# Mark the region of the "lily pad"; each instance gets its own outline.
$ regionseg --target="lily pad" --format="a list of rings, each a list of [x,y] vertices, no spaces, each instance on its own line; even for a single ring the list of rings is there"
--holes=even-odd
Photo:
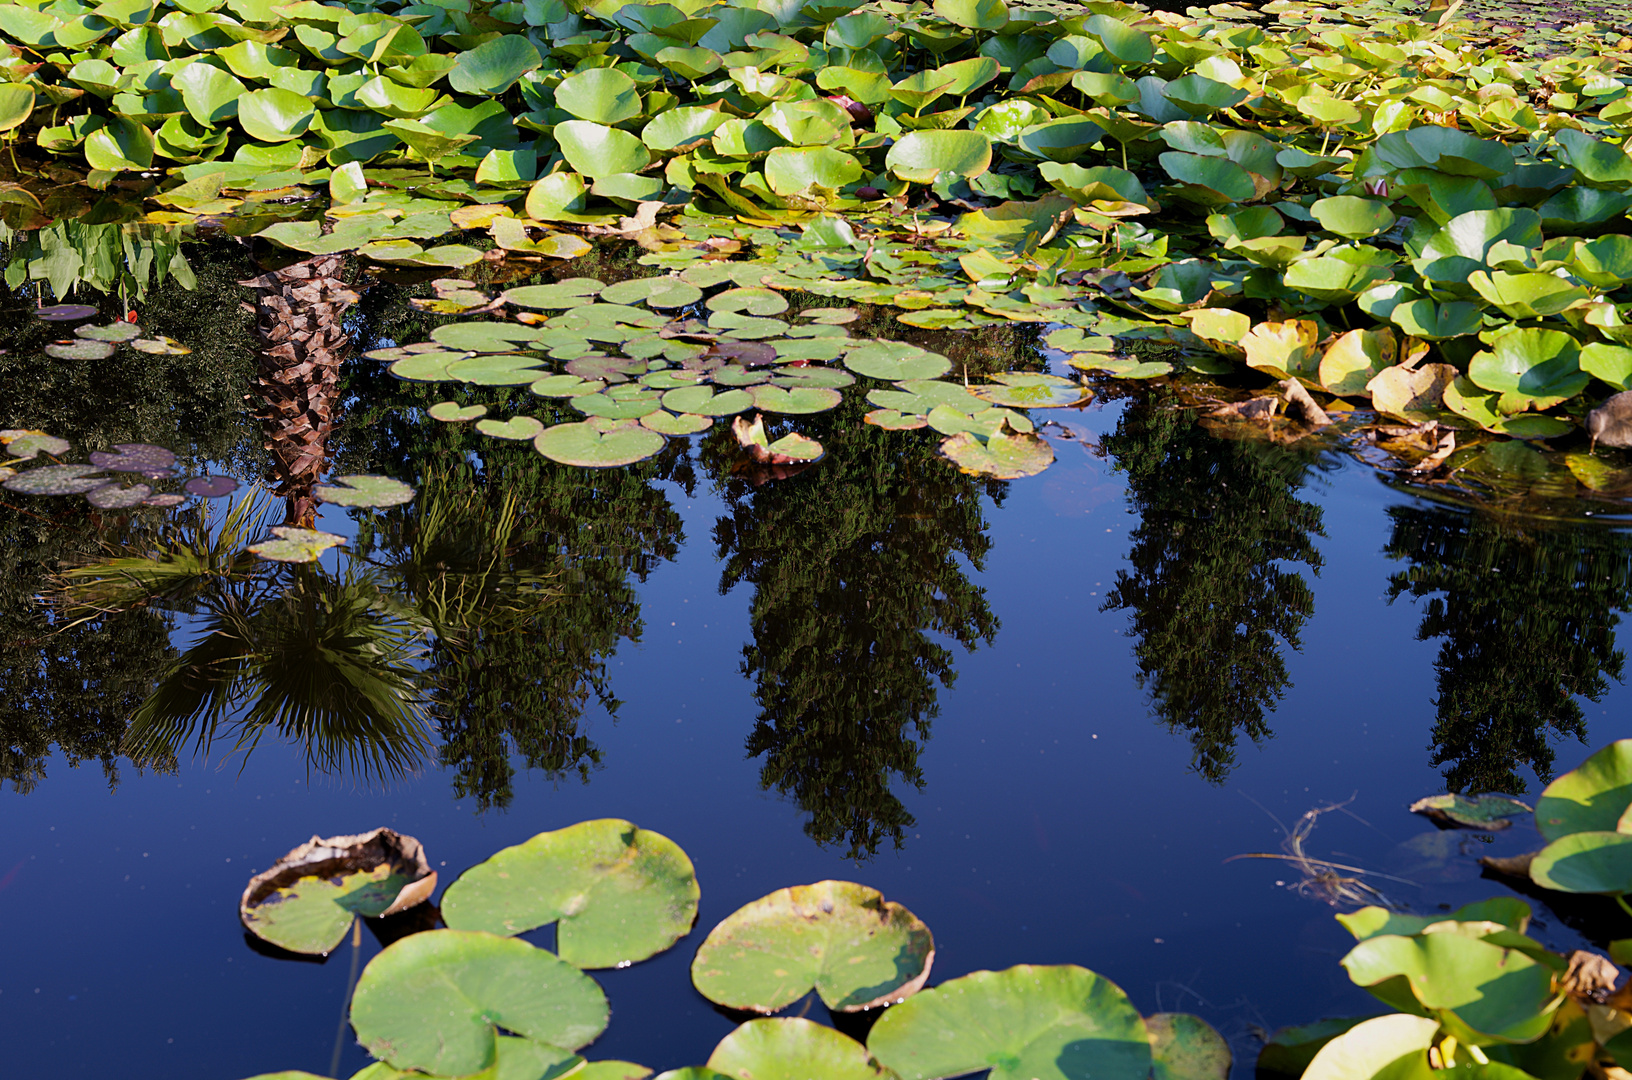
[[[706,417],[728,416],[745,411],[754,406],[754,397],[745,389],[731,389],[719,392],[707,384],[677,388],[666,392],[662,399],[663,408],[679,413],[689,413]]]
[[[479,420],[476,425],[476,429],[483,434],[492,437],[510,440],[523,441],[535,439],[544,429],[544,425],[532,416],[516,416],[506,420],[488,419]]]
[[[1539,1037],[1551,1023],[1552,970],[1548,965],[1520,951],[1474,937],[1451,933],[1426,933],[1419,936],[1377,935],[1360,942],[1341,962],[1357,985],[1364,987],[1399,986],[1396,980],[1403,976],[1404,990],[1424,1009],[1478,1037],[1525,1042]]]
[[[224,476],[201,476],[188,479],[183,485],[183,489],[187,494],[202,498],[218,498],[223,497],[237,490],[239,483],[235,478]]]
[[[1093,396],[1086,388],[1070,380],[1052,376],[1029,377],[1000,374],[993,376],[996,382],[971,386],[968,391],[974,396],[991,404],[1014,408],[1048,408],[1075,405]]]
[[[734,1080],[808,1080],[814,1076],[825,1080],[891,1080],[890,1074],[875,1061],[861,1043],[833,1029],[802,1018],[754,1019],[738,1027],[716,1046],[706,1068]]]
[[[80,464],[67,464],[36,467],[6,478],[2,486],[8,490],[21,493],[39,495],[59,495],[82,494],[109,483],[109,479],[103,476],[87,478],[89,474],[99,474],[102,470],[95,466]]]
[[[687,307],[702,299],[702,290],[678,277],[663,276],[631,279],[608,286],[601,292],[601,298],[609,302],[619,304],[633,304],[643,302],[653,309],[663,309]]]
[[[99,314],[98,309],[89,305],[77,304],[60,304],[39,307],[33,310],[34,316],[44,321],[55,322],[64,322],[79,321],[95,317]]]
[[[99,509],[120,509],[147,504],[153,490],[146,484],[137,484],[126,486],[112,482],[93,489],[85,494],[86,502]]]
[[[535,448],[545,457],[563,464],[600,468],[624,466],[653,456],[662,449],[665,442],[663,435],[634,423],[605,431],[590,423],[566,423],[549,428],[535,439]]]
[[[561,958],[518,939],[479,932],[448,929],[416,933],[396,941],[372,959],[360,977],[351,1003],[350,1018],[359,1040],[368,1051],[397,1068],[461,1077],[492,1066],[498,1052],[496,1027],[548,1045],[574,1051],[602,1033],[610,1016],[605,996],[592,979]]]
[[[1616,831],[1632,803],[1632,739],[1621,739],[1595,752],[1576,768],[1556,778],[1542,793],[1537,802],[1536,825],[1542,836],[1551,841],[1576,832]]]
[[[602,819],[540,834],[522,844],[505,849],[461,875],[447,890],[442,901],[442,914],[450,927],[515,935],[557,921],[558,950],[562,958],[581,968],[619,967],[665,951],[690,930],[696,916],[699,889],[690,860],[672,840],[619,819]],[[662,436],[641,428],[622,428],[656,439],[661,446]]]
[[[1145,1023],[1119,987],[1093,972],[1073,965],[1047,966],[1020,965],[1000,972],[978,971],[927,990],[888,1010],[872,1029],[867,1043],[879,1062],[905,1080],[935,1080],[991,1068],[989,1080],[1148,1080],[1153,1057]]]
[[[537,358],[514,354],[489,354],[454,361],[446,366],[446,377],[483,386],[507,386],[532,384],[545,375]]]
[[[113,453],[98,451],[90,453],[90,463],[100,468],[114,471],[166,475],[177,459],[174,452],[164,447],[148,444],[124,443],[115,445]]]
[[[890,381],[935,379],[951,370],[952,362],[943,356],[902,342],[878,341],[852,349],[845,354],[844,363],[849,369],[860,375]]]
[[[1535,856],[1530,866],[1531,879],[1543,887],[1573,893],[1632,894],[1632,834],[1610,831],[1573,832],[1552,842]]]
[[[79,360],[101,360],[112,356],[115,351],[114,344],[106,342],[82,339],[70,342],[55,342],[45,345],[44,352],[49,356],[60,359]]]
[[[485,416],[488,406],[480,405],[461,406],[452,401],[443,401],[432,405],[427,410],[427,415],[434,419],[445,422],[467,422]]]
[[[601,281],[587,278],[573,278],[546,285],[523,286],[507,290],[502,295],[503,301],[520,307],[539,309],[563,309],[577,307],[591,303],[605,287]]]
[[[333,485],[317,485],[313,492],[319,500],[337,505],[352,507],[386,507],[404,504],[413,500],[416,492],[409,485],[388,477],[367,475],[339,476]]]
[[[10,457],[26,460],[31,459],[42,453],[59,456],[67,452],[70,448],[69,442],[42,431],[22,429],[0,430],[0,446],[4,446]]]
[[[755,407],[767,412],[799,415],[823,412],[839,406],[843,396],[838,390],[821,387],[802,387],[786,388],[772,384],[757,384],[748,389]]]
[[[378,917],[402,911],[425,901],[435,889],[438,875],[429,866],[419,841],[384,827],[362,834],[310,839],[278,860],[271,869],[252,877],[241,898],[239,912],[244,926],[256,936],[289,951],[324,956],[341,944],[357,916]]]
[[[130,342],[141,336],[142,330],[136,323],[120,321],[104,326],[81,326],[75,329],[74,333],[76,337],[89,340],[117,343]]]
[[[1228,1080],[1232,1059],[1228,1044],[1217,1031],[1199,1017],[1180,1013],[1160,1013],[1144,1018],[1150,1039],[1153,1061],[1152,1080]]]
[[[699,948],[691,966],[692,982],[705,997],[729,1008],[764,1013],[775,1013],[815,989],[830,1009],[851,1012],[901,1000],[917,992],[927,980],[935,953],[931,931],[907,909],[865,886],[839,881],[824,881],[811,885],[785,888],[741,908],[717,925]]]
[[[248,550],[261,558],[273,561],[295,563],[309,563],[317,561],[326,549],[346,543],[344,537],[324,532],[293,527],[277,526],[271,530],[277,539],[249,546]]]
[[[713,425],[713,419],[709,417],[690,413],[677,414],[660,411],[643,417],[639,420],[642,426],[666,436],[686,436],[707,430]]]
[[[1052,448],[1046,441],[1030,433],[1009,435],[997,431],[983,441],[969,432],[960,432],[944,440],[940,451],[966,473],[989,476],[999,479],[1015,479],[1040,473],[1054,460]]]
[[[1513,817],[1532,812],[1530,807],[1521,801],[1506,796],[1485,794],[1470,797],[1452,793],[1423,798],[1410,806],[1410,812],[1424,815],[1443,827],[1471,829],[1488,832],[1504,830],[1511,826]]]

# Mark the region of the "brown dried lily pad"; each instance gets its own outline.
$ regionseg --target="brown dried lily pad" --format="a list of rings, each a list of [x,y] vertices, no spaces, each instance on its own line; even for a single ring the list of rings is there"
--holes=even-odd
[[[385,827],[362,834],[312,839],[289,852],[270,869],[251,878],[240,901],[240,916],[245,927],[258,938],[291,952],[325,956],[342,943],[357,914],[372,918],[394,914],[424,902],[436,888],[437,874],[430,867],[418,840]]]

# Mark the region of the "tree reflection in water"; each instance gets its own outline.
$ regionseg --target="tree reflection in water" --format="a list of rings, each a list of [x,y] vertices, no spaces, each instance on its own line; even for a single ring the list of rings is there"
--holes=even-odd
[[[1556,526],[1483,512],[1422,504],[1389,507],[1392,530],[1386,554],[1408,565],[1390,577],[1389,600],[1406,594],[1423,602],[1419,640],[1441,639],[1435,669],[1438,686],[1437,717],[1431,736],[1432,765],[1443,766],[1448,791],[1524,793],[1527,786],[1521,770],[1528,769],[1544,784],[1553,776],[1554,754],[1550,736],[1587,740],[1587,721],[1576,697],[1595,702],[1624,671],[1624,653],[1614,646],[1618,614],[1632,606],[1632,536],[1609,528]]]
[[[1172,730],[1189,734],[1195,770],[1211,781],[1223,782],[1234,765],[1239,734],[1258,742],[1272,735],[1265,718],[1291,684],[1281,647],[1301,648],[1299,633],[1314,611],[1313,594],[1301,573],[1287,564],[1302,564],[1318,574],[1323,562],[1313,540],[1323,535],[1321,508],[1297,497],[1317,454],[1263,442],[1220,439],[1199,424],[1192,413],[1157,394],[1133,399],[1102,446],[1127,478],[1129,499],[1142,520],[1133,533],[1128,569],[1119,572],[1102,610],[1129,612],[1140,687],[1148,692],[1154,714]]]
[[[969,650],[992,641],[999,625],[982,589],[968,579],[959,556],[979,571],[991,547],[981,497],[1001,502],[1006,485],[963,476],[936,455],[939,437],[927,432],[887,432],[860,421],[867,404],[856,394],[837,410],[800,426],[823,443],[828,456],[805,475],[756,487],[725,476],[723,459],[710,455],[728,510],[715,526],[723,594],[745,580],[755,588],[750,608],[753,642],[744,647],[741,669],[754,683],[760,714],[745,744],[750,756],[762,758],[761,785],[790,797],[810,816],[804,831],[820,845],[845,845],[847,859],[872,855],[886,842],[898,847],[915,820],[891,787],[896,780],[921,788],[920,748],[938,711],[937,688],[955,682],[954,653],[933,638],[944,635]],[[722,438],[709,446],[716,452],[729,445]]]

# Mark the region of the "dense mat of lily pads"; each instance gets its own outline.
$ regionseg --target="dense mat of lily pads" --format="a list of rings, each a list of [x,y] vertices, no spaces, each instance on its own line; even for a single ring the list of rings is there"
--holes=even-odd
[[[1618,38],[1583,28],[1573,54],[1531,63],[1467,39],[1468,26],[1393,14],[1386,4],[1337,8],[1274,0],[1257,21],[1226,5],[1184,16],[1153,14],[1110,0],[1008,6],[1001,0],[618,3],[532,0],[494,5],[151,0],[27,0],[0,8],[0,130],[54,181],[105,190],[95,213],[250,232],[302,253],[355,250],[368,259],[411,266],[465,266],[483,256],[454,234],[483,233],[510,255],[567,259],[587,249],[577,230],[637,236],[655,266],[708,281],[900,306],[911,326],[960,329],[1013,320],[1055,324],[1048,341],[1081,369],[1131,377],[1247,369],[1392,415],[1530,439],[1568,435],[1593,403],[1632,384],[1632,332],[1623,316],[1632,282],[1632,161],[1620,146],[1632,119]],[[6,186],[4,220],[20,228],[52,222],[64,201],[38,183]],[[567,457],[597,456],[619,418],[593,413],[588,428],[551,437]],[[823,387],[782,383],[766,380],[764,399],[814,401]],[[1020,429],[990,425],[964,434],[982,455]],[[742,339],[759,316],[745,306],[709,323]],[[1590,425],[1611,446],[1630,440],[1614,408]],[[1127,354],[1137,338],[1173,345],[1156,361]],[[696,386],[646,386],[649,391],[703,399]],[[583,330],[569,310],[543,332]],[[651,444],[625,424],[615,442]]]
[[[721,1007],[755,1015],[725,1037],[704,1065],[671,1070],[657,1080],[748,1080],[818,1076],[843,1080],[933,1080],[987,1071],[994,1080],[1226,1080],[1232,1063],[1228,1045],[1204,1020],[1187,1014],[1140,1015],[1120,987],[1074,964],[974,972],[928,987],[936,947],[930,929],[910,911],[862,884],[828,881],[778,890],[731,913],[698,946],[690,967],[694,988]],[[359,1041],[378,1059],[353,1080],[422,1076],[641,1080],[653,1070],[625,1061],[588,1061],[581,1054],[609,1025],[607,998],[588,971],[626,966],[662,953],[691,933],[701,890],[689,858],[672,840],[623,820],[603,819],[540,834],[464,872],[443,894],[439,914],[447,928],[422,929],[391,941],[364,969],[350,1004],[349,1019]],[[1579,1080],[1590,1069],[1602,1076],[1632,1053],[1632,990],[1615,988],[1632,941],[1613,943],[1608,957],[1585,951],[1559,956],[1527,934],[1531,908],[1517,897],[1499,897],[1423,917],[1373,905],[1337,917],[1358,943],[1341,961],[1350,977],[1396,1012],[1283,1029],[1267,1040],[1256,1065],[1260,1075],[1336,1080],[1467,1075],[1494,1080]],[[438,882],[417,840],[380,828],[358,836],[314,838],[250,881],[239,910],[249,931],[281,948],[322,955],[341,945],[358,915],[375,918],[423,904]],[[1544,790],[1534,815],[1548,848],[1526,859],[1533,885],[1545,890],[1623,896],[1632,890],[1632,845],[1617,827],[1632,810],[1632,739],[1597,752]],[[1491,832],[1530,808],[1510,799],[1439,797],[1414,806],[1449,827]],[[775,1016],[814,992],[834,1018],[876,1009],[863,1040],[806,1018]],[[540,950],[516,935],[555,924],[559,951]],[[309,1074],[285,1071],[256,1080],[304,1080]]]

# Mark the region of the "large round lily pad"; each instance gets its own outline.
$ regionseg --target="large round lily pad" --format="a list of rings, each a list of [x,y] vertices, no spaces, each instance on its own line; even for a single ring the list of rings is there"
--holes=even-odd
[[[994,382],[970,386],[969,392],[980,399],[997,405],[1015,408],[1048,408],[1075,405],[1091,396],[1085,387],[1070,380],[1056,376],[1019,373],[993,375]]]
[[[384,827],[364,834],[311,839],[283,856],[272,868],[250,879],[240,901],[240,917],[245,927],[257,937],[292,952],[325,955],[341,944],[356,915],[378,917],[404,910],[425,901],[435,889],[438,874],[428,864],[419,841]]]
[[[499,386],[526,385],[537,381],[548,373],[542,370],[538,359],[518,354],[503,353],[477,356],[449,363],[446,368],[447,377],[478,385]]]
[[[548,1045],[574,1050],[589,1043],[605,1029],[610,1011],[602,990],[591,978],[557,956],[520,940],[481,932],[448,929],[423,932],[398,940],[375,957],[363,971],[352,1000],[350,1018],[359,1040],[369,1052],[400,1069],[414,1069],[442,1076],[464,1076],[486,1069],[496,1058],[497,1027]]]
[[[716,393],[713,387],[705,385],[682,387],[667,391],[662,398],[663,406],[675,412],[711,417],[727,416],[744,411],[754,406],[754,399],[747,390],[731,389]]]
[[[247,550],[261,558],[273,561],[292,563],[315,563],[328,548],[345,544],[345,538],[330,533],[287,526],[276,526],[271,529],[276,538],[249,546]]]
[[[1530,869],[1532,880],[1544,887],[1572,893],[1632,893],[1632,835],[1613,831],[1592,831],[1572,833],[1552,842],[1534,857]]]
[[[1228,1044],[1219,1033],[1199,1017],[1181,1013],[1160,1013],[1144,1018],[1153,1054],[1152,1080],[1228,1080],[1232,1059]]]
[[[1401,977],[1421,1007],[1439,1014],[1443,1023],[1456,1025],[1451,1032],[1467,1037],[1528,1042],[1545,1033],[1551,1018],[1548,1006],[1553,999],[1552,970],[1545,964],[1517,950],[1461,934],[1438,932],[1412,936],[1380,934],[1362,941],[1341,961],[1357,985],[1370,988]]]
[[[557,947],[562,958],[582,968],[609,968],[639,961],[666,950],[689,931],[696,917],[699,889],[690,860],[672,840],[619,819],[600,819],[540,834],[522,844],[504,849],[460,876],[446,891],[442,901],[442,915],[450,927],[514,935],[557,921]],[[660,442],[663,437],[640,427],[636,430]]]
[[[538,338],[538,331],[515,323],[491,322],[467,322],[448,324],[436,327],[430,335],[433,341],[451,350],[484,353],[501,353],[527,347]]]
[[[844,364],[857,374],[889,381],[935,379],[952,369],[951,361],[944,357],[902,342],[878,341],[852,349],[845,354]]]
[[[660,451],[665,443],[663,436],[631,420],[609,430],[591,422],[559,424],[547,429],[534,440],[535,449],[549,459],[565,464],[589,467],[615,467],[627,465],[651,457]]]
[[[871,1031],[867,1044],[879,1062],[906,1080],[935,1080],[991,1068],[990,1080],[1149,1080],[1153,1056],[1145,1023],[1119,987],[1095,973],[1073,965],[1045,966],[1020,965],[999,972],[978,971],[925,991],[888,1010]]]
[[[790,388],[775,385],[759,384],[748,388],[756,407],[767,412],[797,415],[819,413],[837,407],[843,399],[839,390],[821,387],[805,386]]]
[[[870,1056],[867,1047],[834,1029],[801,1018],[756,1019],[739,1026],[717,1045],[706,1066],[711,1070],[737,1080],[891,1080],[889,1073]]]
[[[1560,776],[1547,786],[1538,799],[1536,810],[1536,827],[1546,839],[1555,840],[1572,833],[1590,831],[1616,831],[1619,822],[1632,804],[1632,739],[1621,739],[1597,751],[1578,767]]]
[[[115,471],[166,475],[177,459],[174,452],[162,446],[138,443],[115,444],[114,452],[97,451],[90,453],[90,463],[100,468]]]
[[[96,465],[68,464],[37,467],[6,478],[3,485],[7,490],[22,493],[40,495],[58,495],[81,494],[111,482],[107,477],[88,478],[88,474],[96,474],[102,472]]]
[[[970,432],[962,431],[944,439],[940,451],[958,465],[963,472],[1003,479],[1014,479],[1039,474],[1053,461],[1052,449],[1046,441],[1030,433],[1009,435],[996,431],[983,441]]]
[[[630,279],[606,287],[601,293],[602,299],[615,304],[632,304],[644,302],[651,308],[677,308],[689,306],[702,299],[702,290],[676,276],[660,276],[656,277]]]
[[[368,475],[339,476],[333,484],[315,486],[314,493],[319,500],[338,505],[353,507],[385,507],[399,505],[412,501],[416,492],[409,485],[388,477]]]
[[[705,997],[729,1008],[765,1013],[775,1013],[815,989],[830,1009],[855,1011],[897,1001],[917,992],[928,978],[934,955],[933,937],[923,922],[898,903],[885,900],[877,890],[850,882],[826,881],[783,889],[738,909],[712,930],[692,960],[692,982]]]

